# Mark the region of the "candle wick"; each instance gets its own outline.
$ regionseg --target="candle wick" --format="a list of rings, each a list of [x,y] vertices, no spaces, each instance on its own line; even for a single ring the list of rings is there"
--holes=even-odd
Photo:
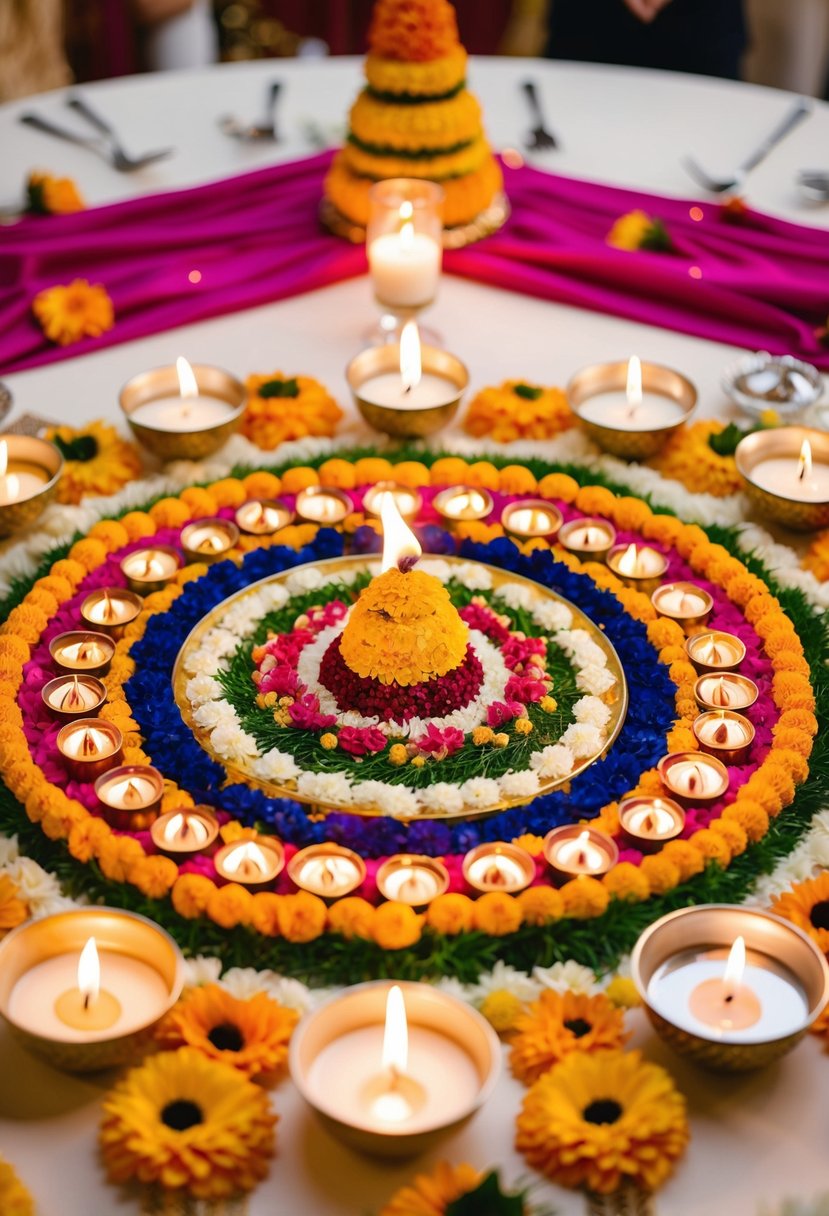
[[[89,1009],[91,993],[88,992],[84,994],[83,1003],[83,1008],[86,1012]]]
[[[724,997],[724,1003],[731,1003],[734,999],[734,993],[730,993]]]
[[[412,390],[412,384],[408,384],[404,387],[403,392],[404,396],[409,394]]]
[[[577,855],[577,864],[580,866],[584,866],[587,860],[585,850],[580,849]]]

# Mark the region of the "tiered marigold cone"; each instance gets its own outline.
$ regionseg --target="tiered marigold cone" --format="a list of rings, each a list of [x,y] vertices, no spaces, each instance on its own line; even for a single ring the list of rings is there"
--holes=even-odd
[[[369,53],[364,66],[368,84],[351,108],[347,144],[336,157],[326,180],[326,195],[340,213],[358,225],[365,226],[369,212],[368,192],[374,181],[396,177],[415,177],[439,182],[445,190],[444,225],[466,225],[485,212],[502,189],[502,176],[484,135],[479,102],[465,87],[466,52],[459,42],[455,11],[449,0],[377,0],[369,32]]]

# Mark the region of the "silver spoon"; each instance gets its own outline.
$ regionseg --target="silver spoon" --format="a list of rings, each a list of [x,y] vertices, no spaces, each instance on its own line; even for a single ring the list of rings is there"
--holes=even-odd
[[[281,81],[274,81],[269,88],[265,120],[260,124],[244,124],[232,116],[226,116],[219,119],[218,124],[223,133],[242,142],[252,143],[269,141],[274,143],[279,141],[275,119],[276,105],[281,88]]]
[[[813,103],[811,99],[800,98],[786,116],[761,143],[738,167],[729,178],[712,178],[692,157],[684,157],[682,164],[691,177],[704,189],[712,193],[723,193],[740,186],[749,172],[758,166],[779,143],[812,111]]]
[[[19,116],[20,122],[42,132],[71,143],[83,147],[100,155],[106,160],[119,172],[134,172],[170,155],[173,149],[165,149],[138,157],[128,157],[120,147],[115,145],[109,136],[93,137],[83,137],[44,118],[37,114],[29,112]]]
[[[829,201],[829,171],[813,170],[800,170],[797,175],[797,181],[803,195],[813,201],[821,202]]]

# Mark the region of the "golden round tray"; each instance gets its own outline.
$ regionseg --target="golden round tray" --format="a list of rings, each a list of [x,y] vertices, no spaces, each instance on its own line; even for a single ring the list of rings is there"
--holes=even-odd
[[[499,192],[488,207],[468,223],[443,229],[443,245],[445,249],[463,248],[499,230],[506,222],[510,214],[510,207],[506,194]],[[345,216],[328,198],[322,197],[319,208],[320,223],[335,235],[344,238],[353,244],[363,244],[366,238],[366,228]]]
[[[239,765],[228,764],[211,749],[208,730],[199,727],[194,721],[192,707],[184,691],[190,678],[184,669],[184,660],[190,652],[199,648],[205,635],[218,624],[231,607],[266,585],[286,582],[299,566],[251,584],[214,607],[189,634],[178,654],[172,676],[173,692],[184,721],[203,750],[226,771],[230,782],[240,782],[263,790],[269,797],[293,799],[313,806],[315,812],[339,811],[369,816],[388,816],[389,812],[376,806],[330,803],[321,806],[302,796],[292,784],[272,782],[251,776]],[[601,629],[585,614],[568,600],[533,580],[481,563],[491,576],[493,589],[508,582],[528,587],[538,599],[552,600],[565,605],[573,615],[573,628],[584,629],[605,654],[608,668],[616,682],[602,698],[611,710],[604,746],[600,752],[587,757],[562,778],[541,780],[536,797],[550,793],[562,787],[607,753],[620,731],[627,711],[628,693],[623,667],[616,651]],[[472,819],[527,803],[526,797],[501,800],[491,806],[441,812],[432,811],[408,815],[390,816],[402,819]],[[377,563],[377,555],[346,555],[314,564],[332,582],[342,573],[353,570],[364,572]],[[468,560],[450,556],[437,559],[451,566],[468,566]],[[428,555],[420,565],[428,570]]]

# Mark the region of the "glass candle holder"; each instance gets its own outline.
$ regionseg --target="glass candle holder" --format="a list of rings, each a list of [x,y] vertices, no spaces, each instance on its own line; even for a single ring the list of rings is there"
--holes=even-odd
[[[383,342],[397,340],[403,323],[430,305],[437,294],[442,264],[442,208],[444,192],[436,183],[415,179],[395,178],[376,183],[369,191],[370,211],[366,237],[369,271],[375,298],[383,313],[378,329],[372,335],[375,341]]]

